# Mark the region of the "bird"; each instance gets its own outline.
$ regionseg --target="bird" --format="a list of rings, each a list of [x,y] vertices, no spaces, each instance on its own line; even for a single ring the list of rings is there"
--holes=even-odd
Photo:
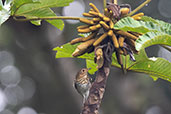
[[[83,98],[83,105],[88,98],[89,94],[89,93],[91,86],[90,78],[88,74],[88,70],[90,69],[87,68],[83,68],[79,70],[76,75],[74,82],[74,86],[77,91]]]

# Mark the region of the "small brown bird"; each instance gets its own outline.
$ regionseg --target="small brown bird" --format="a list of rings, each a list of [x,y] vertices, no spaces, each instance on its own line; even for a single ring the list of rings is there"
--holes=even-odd
[[[76,77],[74,81],[74,84],[75,88],[79,94],[83,97],[83,105],[87,99],[89,95],[89,91],[91,87],[91,84],[90,79],[88,75],[88,70],[90,69],[86,68],[83,68],[80,70],[79,71],[76,75]]]

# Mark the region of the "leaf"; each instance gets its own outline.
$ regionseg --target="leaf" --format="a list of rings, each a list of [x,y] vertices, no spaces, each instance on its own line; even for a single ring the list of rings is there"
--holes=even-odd
[[[19,16],[26,16],[27,18],[27,15],[32,15],[32,14],[37,12],[37,10],[40,11],[42,9],[46,8],[61,7],[69,5],[69,3],[73,1],[74,0],[40,0],[40,4],[26,4],[22,6],[16,11],[14,15]]]
[[[48,17],[56,16],[56,14],[49,8],[56,7],[61,7],[69,5],[69,3],[73,1],[74,0],[38,0],[41,2],[35,2],[35,0],[34,1],[34,3],[32,3],[32,0],[24,0],[26,1],[19,0],[15,0],[18,2],[14,2],[13,9],[13,13],[14,11],[13,15],[17,17],[23,17],[23,16],[28,19],[30,19],[34,17],[34,18],[37,17],[37,18]],[[59,19],[60,20],[45,20],[49,23],[61,30],[63,29],[64,25],[63,21]],[[32,22],[33,24],[38,25],[41,23]]]
[[[2,0],[0,0],[0,25],[6,21],[10,16],[11,11],[10,10],[11,5],[10,5],[12,1],[13,0],[6,0],[3,6]]]
[[[18,9],[20,7],[26,4],[36,3],[40,3],[40,1],[38,0],[13,0],[11,8],[11,14],[13,15]]]
[[[152,17],[144,16],[140,19],[143,21],[148,22],[146,21],[152,22],[159,25],[163,27],[163,29],[164,29],[169,32],[168,33],[169,34],[171,35],[171,33],[169,31],[171,30],[171,24],[165,22],[160,20],[154,19]]]
[[[89,71],[90,74],[94,74],[98,69],[97,68],[97,64],[93,62],[95,61],[93,60],[86,59],[86,64],[87,68],[91,68]]]
[[[64,44],[64,45],[54,48],[53,51],[57,51],[56,56],[56,58],[74,58],[72,55],[72,53],[75,51],[76,47],[80,44],[71,45],[68,43]],[[94,52],[93,52],[89,54],[87,53],[86,53],[83,55],[76,58],[80,58],[92,60],[94,59]]]
[[[150,58],[147,60],[143,60],[138,62],[129,68],[128,70],[130,70],[138,72],[142,72],[153,76],[154,77],[163,79],[168,81],[171,82],[171,63],[168,61],[162,58]]]
[[[138,51],[145,48],[150,46],[159,44],[159,45],[163,44],[161,45],[166,45],[171,46],[171,35],[165,34],[167,33],[157,32],[148,32],[148,33],[141,36],[140,36],[138,40],[136,40],[136,48]]]
[[[41,25],[41,20],[38,20],[34,21],[30,21],[31,23],[38,26]]]
[[[115,24],[114,29],[117,29],[125,31],[131,31],[140,33],[144,34],[148,32],[153,32],[157,31],[158,32],[162,32],[167,34],[171,34],[171,29],[167,29],[165,28],[166,26],[167,25],[163,26],[159,24],[156,23],[158,22],[155,23],[151,21],[144,21],[146,22],[142,21],[138,21],[133,19],[133,18],[130,17],[126,17],[120,20]]]

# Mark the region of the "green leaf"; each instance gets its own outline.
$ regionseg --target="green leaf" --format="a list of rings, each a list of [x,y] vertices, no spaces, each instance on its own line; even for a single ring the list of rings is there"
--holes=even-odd
[[[125,31],[131,31],[140,33],[144,34],[148,32],[152,32],[156,31],[161,32],[168,34],[170,34],[171,33],[171,29],[166,29],[166,26],[170,26],[171,25],[167,25],[163,26],[159,24],[157,24],[158,22],[155,23],[151,21],[139,21],[132,19],[134,18],[128,17],[126,17],[120,20],[115,24],[114,29],[117,29]]]
[[[138,40],[136,40],[136,48],[138,51],[145,48],[150,46],[159,44],[159,45],[163,44],[161,45],[166,45],[171,46],[171,35],[166,34],[161,32],[148,32],[148,33],[141,36],[140,36]]]
[[[57,51],[56,56],[56,58],[74,58],[72,55],[72,53],[75,51],[76,47],[80,44],[71,45],[68,43],[67,43],[63,45],[55,48],[52,50]],[[94,52],[93,52],[89,54],[87,53],[86,53],[83,55],[76,58],[80,58],[92,60],[94,59]]]
[[[19,8],[20,7],[26,4],[36,3],[40,3],[40,1],[38,0],[13,0],[11,10],[11,14],[13,15]]]
[[[10,16],[11,13],[10,9],[11,7],[10,3],[11,5],[12,0],[6,0],[3,6],[2,0],[0,0],[0,10],[1,8],[0,13],[0,25],[6,21]]]
[[[149,58],[148,60],[144,60],[137,62],[127,70],[130,70],[138,72],[142,72],[153,76],[154,77],[163,79],[168,81],[171,82],[171,63],[168,61],[162,58],[158,58],[152,57],[154,58]]]
[[[37,13],[35,12],[42,10],[40,9],[48,8],[57,7],[61,7],[69,5],[69,3],[73,1],[74,0],[40,0],[40,4],[27,4],[23,5],[16,11],[14,15],[19,16],[26,16],[27,18],[27,15],[32,15],[33,13]]]
[[[148,22],[146,21],[151,22],[152,22],[159,25],[163,27],[164,30],[168,31],[168,34],[171,35],[170,29],[171,31],[171,24],[165,22],[160,20],[154,19],[150,17],[146,16],[144,16],[140,19],[143,21]]]
[[[41,20],[38,20],[34,21],[30,21],[31,23],[38,26],[41,25]]]
[[[97,68],[97,64],[93,62],[95,61],[93,60],[86,59],[86,64],[87,68],[91,68],[89,71],[90,74],[94,74],[98,69]]]
[[[13,13],[12,14],[17,17],[23,17],[23,16],[28,19],[35,18],[35,17],[39,18],[55,16],[57,15],[49,8],[56,7],[61,7],[69,5],[69,3],[73,1],[74,0],[38,0],[40,1],[34,0],[16,0],[13,2],[13,6],[12,9]],[[45,20],[49,23],[61,30],[63,29],[64,25],[63,21],[59,19],[60,20]],[[32,21],[30,22],[36,25],[40,25],[40,21],[39,24],[36,20],[36,22],[34,21]]]

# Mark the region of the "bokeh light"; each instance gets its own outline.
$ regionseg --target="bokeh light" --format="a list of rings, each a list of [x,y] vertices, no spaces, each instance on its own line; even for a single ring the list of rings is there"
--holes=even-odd
[[[158,56],[166,59],[171,62],[171,53],[167,50],[161,47],[160,47],[158,52]]]
[[[6,96],[7,100],[7,103],[11,105],[15,106],[21,103],[24,99],[24,93],[23,89],[19,86],[13,86],[15,87],[9,86],[5,88],[4,92]]]
[[[13,112],[7,109],[6,109],[2,111],[1,110],[0,114],[15,114]]]
[[[6,106],[6,98],[2,90],[0,88],[0,111],[1,113],[2,109],[3,111]]]
[[[167,18],[171,18],[171,11],[170,13],[171,10],[171,6],[170,8],[171,4],[171,0],[167,1],[169,0],[160,0],[158,4],[158,9],[161,15]]]
[[[6,66],[11,65],[15,64],[14,63],[14,59],[13,55],[9,52],[5,51],[0,51],[0,70]]]
[[[17,114],[37,114],[37,113],[33,108],[29,107],[24,107],[20,109]]]
[[[24,100],[28,100],[28,99],[32,98],[32,97],[34,94],[36,89],[34,81],[30,78],[28,77],[24,77],[23,79],[22,77],[21,83],[20,81],[19,85],[22,89],[24,93]]]
[[[162,114],[161,109],[159,106],[154,106],[150,108],[146,111],[146,113],[144,114]]]
[[[0,79],[1,83],[5,86],[15,86],[19,83],[21,79],[21,75],[19,70],[14,66],[8,65],[10,66],[7,66],[1,69],[0,72]]]
[[[74,16],[72,17],[76,16],[74,17],[80,17],[85,10],[85,6],[83,2],[80,1],[82,0],[78,1],[75,1],[71,3],[70,4],[70,5],[63,8],[63,10],[62,14],[65,16]],[[80,21],[72,20],[67,20],[68,23],[73,24],[77,23]]]

